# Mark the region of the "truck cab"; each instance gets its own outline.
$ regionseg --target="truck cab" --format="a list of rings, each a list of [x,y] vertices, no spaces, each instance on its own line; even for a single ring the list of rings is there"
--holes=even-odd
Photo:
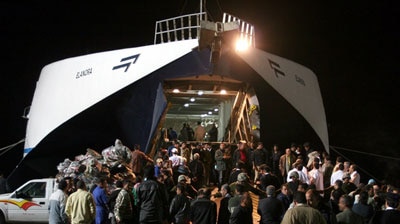
[[[11,222],[19,222],[42,223],[47,223],[49,216],[49,199],[51,195],[56,189],[56,179],[52,178],[46,178],[44,179],[36,179],[28,181],[16,190],[11,193],[0,195],[0,224]]]

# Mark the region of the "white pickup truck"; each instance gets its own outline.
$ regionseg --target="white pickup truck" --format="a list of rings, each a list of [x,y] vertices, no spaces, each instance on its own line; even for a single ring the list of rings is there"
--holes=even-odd
[[[0,195],[0,224],[17,222],[32,223],[48,223],[49,213],[49,200],[50,196],[57,188],[56,178],[45,178],[43,179],[36,179],[28,181],[12,193],[4,194]]]

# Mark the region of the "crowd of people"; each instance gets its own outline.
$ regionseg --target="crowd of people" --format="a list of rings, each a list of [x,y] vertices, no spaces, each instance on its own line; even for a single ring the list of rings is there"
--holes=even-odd
[[[242,140],[238,144],[201,142],[190,143],[172,140],[167,147],[159,150],[152,158],[140,151],[140,146],[135,146],[131,156],[137,160],[130,165],[135,175],[112,183],[108,177],[99,175],[95,185],[87,189],[84,180],[65,178],[59,181],[59,189],[51,197],[49,223],[173,223],[177,224],[244,223],[325,223],[329,224],[340,223],[362,224],[367,223],[400,223],[399,191],[394,186],[377,182],[371,178],[367,183],[363,183],[357,165],[338,157],[333,161],[327,153],[314,150],[308,142],[302,145],[293,144],[282,152],[277,144],[267,150],[262,142],[250,143]],[[259,214],[259,220],[253,220],[253,210]],[[258,197],[257,207],[253,208],[253,198]]]

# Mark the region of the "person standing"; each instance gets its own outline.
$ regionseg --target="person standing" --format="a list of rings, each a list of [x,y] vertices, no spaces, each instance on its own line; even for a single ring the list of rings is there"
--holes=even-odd
[[[68,217],[65,213],[65,207],[68,196],[67,193],[68,188],[68,184],[63,178],[58,184],[58,188],[55,192],[51,194],[49,201],[49,224],[65,224],[69,223]]]
[[[215,123],[213,123],[211,128],[208,132],[209,136],[209,141],[212,142],[216,142],[218,139],[218,130]]]
[[[154,223],[161,223],[166,216],[165,211],[169,211],[164,206],[168,207],[167,195],[165,189],[155,180],[154,173],[154,167],[150,165],[144,167],[144,180],[139,186],[137,190],[137,205],[139,209],[139,223],[143,224]]]
[[[231,214],[228,208],[228,203],[230,198],[232,197],[230,193],[230,188],[228,184],[225,184],[221,186],[221,190],[220,191],[222,198],[220,202],[219,210],[218,215],[218,219],[217,224],[224,224],[229,223],[229,219]]]
[[[110,211],[112,214],[111,220],[111,224],[116,224],[115,212],[114,211],[115,206],[116,202],[116,198],[117,198],[120,191],[122,190],[123,186],[123,182],[121,180],[117,180],[115,184],[116,186],[116,187],[111,193],[108,199],[108,204]]]
[[[267,154],[262,142],[258,142],[256,147],[252,154],[252,165],[254,172],[254,183],[259,178],[260,172],[260,166],[267,163],[266,159],[267,155],[265,154]]]
[[[281,221],[285,212],[285,209],[283,204],[280,200],[275,197],[275,190],[276,190],[275,186],[271,185],[268,185],[266,189],[267,198],[261,199],[259,202],[257,211],[261,218],[260,223],[261,224],[279,224]]]
[[[194,131],[194,137],[195,141],[201,142],[204,141],[205,134],[206,132],[205,128],[201,125],[201,121],[198,121]]]
[[[296,158],[295,157],[292,153],[290,148],[288,148],[285,150],[285,154],[280,157],[279,168],[281,172],[282,178],[283,176],[283,181],[286,182],[287,177],[288,173],[292,168],[292,164],[295,163]]]
[[[197,190],[201,188],[203,184],[204,170],[204,165],[200,159],[200,155],[197,153],[195,153],[193,157],[193,160],[189,163],[189,167],[191,175],[191,182],[192,184],[196,189]]]
[[[226,169],[226,165],[224,153],[225,149],[225,144],[223,143],[221,143],[219,148],[215,151],[215,160],[216,162],[215,169],[218,173],[218,187],[220,187],[223,183],[224,176],[223,175]]]
[[[88,192],[85,183],[80,180],[76,183],[77,191],[71,194],[68,198],[66,204],[65,212],[70,220],[71,224],[91,224],[95,220],[96,214],[96,209],[92,194]]]
[[[197,198],[191,202],[190,219],[193,224],[212,224],[216,223],[217,213],[217,206],[215,202],[210,200],[210,191],[205,188],[201,188],[203,189],[199,189]]]
[[[190,220],[190,203],[189,199],[185,193],[185,189],[186,189],[185,185],[178,183],[176,187],[176,194],[172,200],[170,205],[169,212],[174,224],[189,224]]]
[[[246,191],[241,198],[239,207],[236,207],[231,215],[230,220],[230,224],[234,224],[253,223],[252,210],[252,201],[250,196]]]
[[[351,197],[347,195],[342,195],[339,201],[339,208],[341,212],[336,215],[337,223],[340,224],[362,224],[364,223],[364,219],[359,215],[352,211],[353,201]]]
[[[307,202],[306,197],[304,192],[297,192],[294,197],[294,208],[289,209],[285,214],[281,223],[284,224],[308,223],[311,223],[326,224],[326,220],[325,219],[319,211],[307,205]]]
[[[95,202],[96,208],[96,214],[95,223],[98,224],[106,224],[108,221],[109,208],[107,202],[108,202],[107,183],[106,179],[104,178],[99,178],[97,184],[97,185],[93,191],[93,197]]]
[[[128,224],[133,223],[133,218],[135,214],[134,198],[132,192],[133,184],[131,180],[126,178],[123,182],[123,187],[119,192],[115,202],[114,212],[116,221],[119,224]]]
[[[139,175],[142,176],[142,171],[143,161],[146,161],[151,163],[155,162],[153,160],[140,150],[140,146],[139,144],[135,144],[134,146],[134,150],[132,152],[131,168],[134,174],[137,176]]]

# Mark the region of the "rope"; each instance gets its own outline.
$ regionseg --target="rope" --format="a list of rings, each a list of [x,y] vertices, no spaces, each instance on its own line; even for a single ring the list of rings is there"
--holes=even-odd
[[[15,143],[5,147],[1,148],[0,151],[4,151],[2,152],[1,152],[0,156],[1,156],[12,149],[19,144],[25,141],[25,139],[21,139],[21,140]]]
[[[400,158],[397,158],[388,156],[380,155],[372,153],[365,152],[349,149],[341,147],[333,146],[329,146],[332,148],[340,149],[346,151],[362,154],[371,156],[378,157],[386,159],[395,160],[400,161]]]
[[[345,156],[334,148],[337,148],[333,146],[330,146],[330,150],[331,149],[341,156],[345,159],[351,162],[353,162],[352,160]],[[358,168],[359,169],[374,179],[379,182],[383,182],[381,181],[373,175],[371,174],[367,171],[359,166],[357,166]]]

